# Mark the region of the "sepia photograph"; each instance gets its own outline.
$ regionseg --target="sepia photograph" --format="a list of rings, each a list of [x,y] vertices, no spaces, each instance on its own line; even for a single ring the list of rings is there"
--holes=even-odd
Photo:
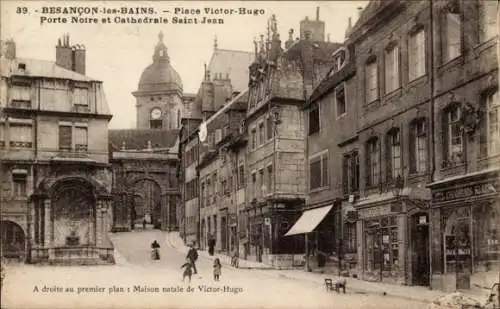
[[[116,1],[112,0],[40,1],[0,1],[0,249],[1,264],[0,305],[1,309],[179,309],[183,308],[250,309],[500,309],[500,70],[500,3],[496,0],[181,1]]]

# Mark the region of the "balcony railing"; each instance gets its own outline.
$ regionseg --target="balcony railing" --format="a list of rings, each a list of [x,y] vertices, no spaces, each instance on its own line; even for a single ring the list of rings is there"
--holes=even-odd
[[[59,157],[68,158],[87,158],[88,156],[88,146],[86,145],[80,144],[76,144],[74,149],[69,146],[60,146],[59,149]]]
[[[72,110],[73,112],[82,113],[89,113],[90,111],[90,109],[88,105],[83,105],[75,104],[74,106],[73,104]]]
[[[11,102],[10,107],[14,108],[23,109],[30,109],[32,108],[32,104],[30,100],[13,99]]]
[[[32,148],[33,144],[32,142],[16,141],[10,141],[9,145],[13,148]]]

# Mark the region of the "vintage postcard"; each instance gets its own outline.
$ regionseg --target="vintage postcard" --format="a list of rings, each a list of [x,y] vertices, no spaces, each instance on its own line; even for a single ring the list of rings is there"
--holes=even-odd
[[[90,308],[266,308],[427,309],[466,308],[500,309],[500,193],[499,5],[497,0],[246,1],[4,1],[0,2],[0,170],[1,308],[15,309]]]

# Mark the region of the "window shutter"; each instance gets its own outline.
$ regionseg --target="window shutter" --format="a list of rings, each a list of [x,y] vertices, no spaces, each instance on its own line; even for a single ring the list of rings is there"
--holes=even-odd
[[[328,155],[326,154],[322,156],[322,164],[321,162],[322,168],[322,179],[321,186],[327,186],[329,185],[329,181],[328,164]]]
[[[449,153],[448,144],[448,125],[447,116],[448,114],[446,110],[444,110],[441,115],[441,140],[443,167],[445,167],[445,163],[444,162],[448,160]]]
[[[481,109],[480,113],[480,117],[481,119],[479,123],[479,136],[480,156],[485,158],[488,154],[488,137],[487,114],[488,113]]]
[[[410,172],[416,172],[417,149],[416,144],[417,137],[418,123],[413,121],[410,125],[409,130],[409,144],[407,149],[409,150],[409,160]]]
[[[392,151],[392,144],[393,132],[389,132],[391,133],[385,135],[385,146],[386,144],[385,151],[385,156],[386,176],[386,180],[388,183],[391,182],[392,178],[392,166],[393,162],[392,157],[393,156]]]
[[[343,190],[344,195],[347,195],[349,192],[349,156],[345,155],[343,158],[342,176],[342,180]]]
[[[369,145],[371,144],[367,143],[365,145],[365,174],[364,176],[365,180],[365,184],[368,188],[370,186],[371,176],[371,162],[370,158],[371,154]]]
[[[359,154],[357,150],[353,153],[352,168],[352,185],[351,183],[352,188],[351,192],[355,192],[359,191],[359,176],[360,172],[359,165]]]

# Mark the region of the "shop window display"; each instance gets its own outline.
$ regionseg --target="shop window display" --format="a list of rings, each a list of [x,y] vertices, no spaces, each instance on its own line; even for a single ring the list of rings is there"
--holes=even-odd
[[[380,274],[382,271],[383,277],[392,276],[392,272],[396,272],[400,270],[399,252],[398,229],[396,216],[380,218],[365,221],[365,243],[366,249],[365,268],[368,272],[372,272]],[[381,280],[382,276],[378,279]]]

